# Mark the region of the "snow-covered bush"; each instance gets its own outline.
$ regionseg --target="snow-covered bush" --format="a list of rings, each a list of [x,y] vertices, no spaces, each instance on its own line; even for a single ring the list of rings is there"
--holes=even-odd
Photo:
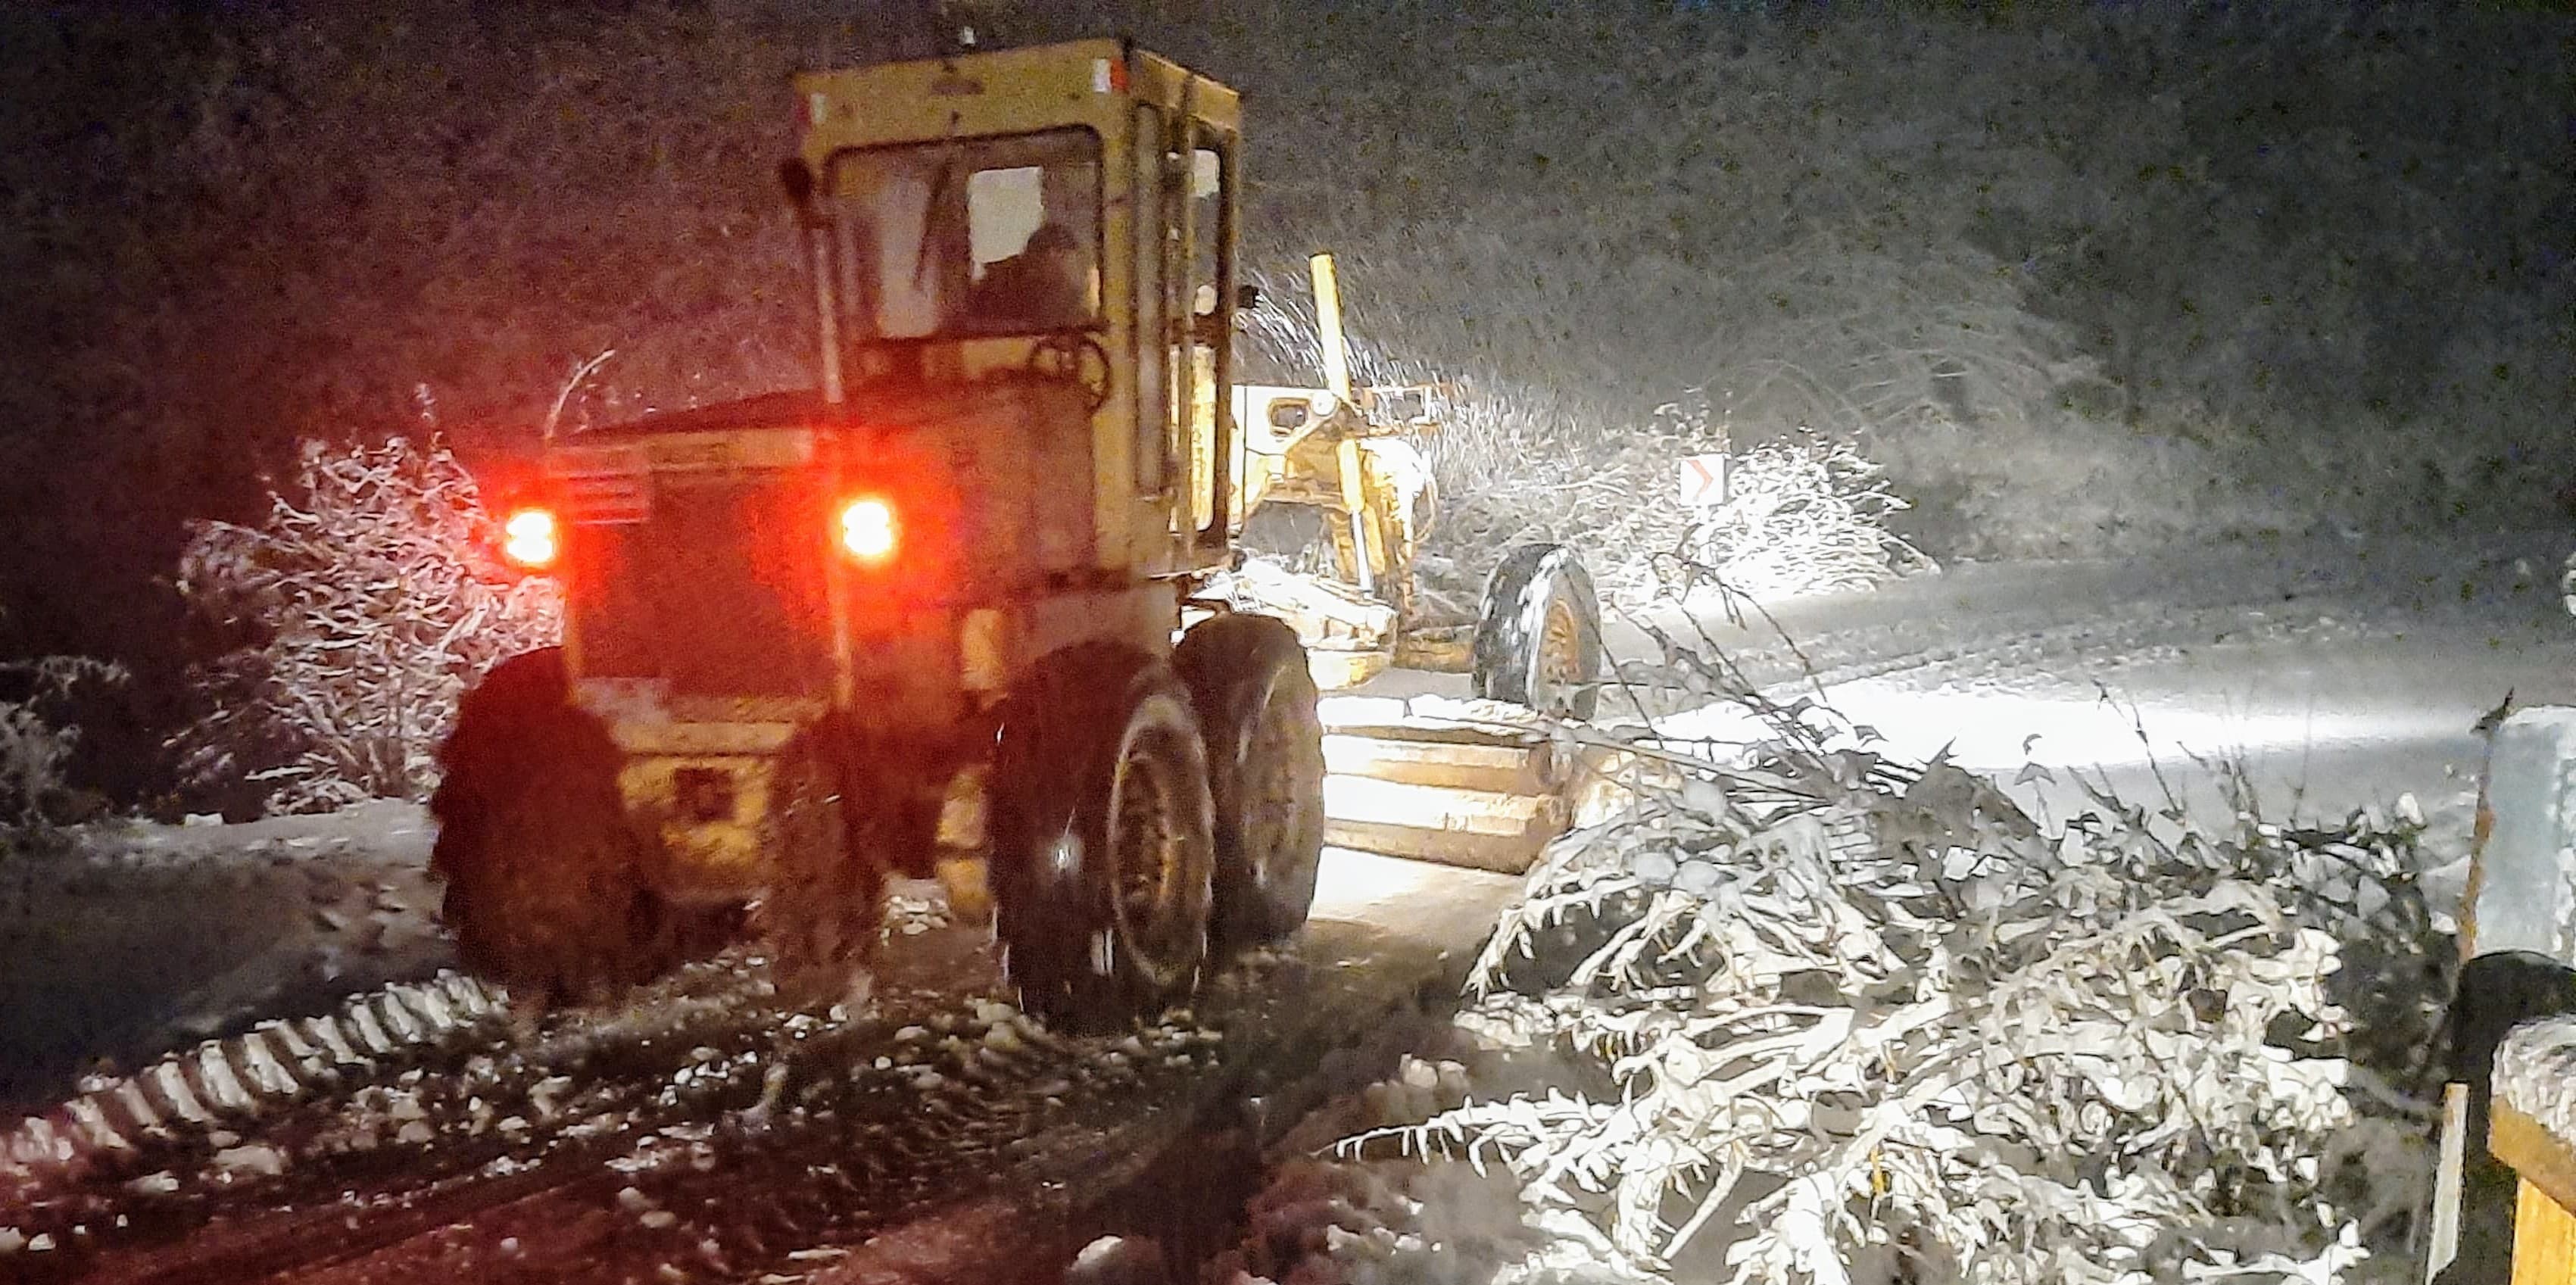
[[[2325,504],[2313,482],[2290,485],[2275,480],[2287,470],[2203,441],[2226,432],[2140,429],[2066,410],[2046,420],[1969,425],[1937,422],[1874,437],[1871,454],[1900,484],[1915,508],[1900,524],[1910,538],[1963,559],[2098,556],[2192,541],[2304,530],[2326,511],[2364,509],[2359,502]],[[2303,477],[2331,476],[2331,469],[2302,462]]]
[[[90,658],[56,656],[0,664],[0,828],[20,828],[58,819],[68,797],[65,770],[78,738],[78,727],[59,722],[56,709],[83,682],[121,682],[126,675],[119,667]]]
[[[1793,592],[1869,588],[1900,569],[1927,564],[1921,554],[1886,528],[1886,517],[1909,506],[1887,489],[1882,470],[1845,443],[1828,443],[1804,434],[1787,441],[1761,444],[1732,459],[1726,500],[1688,521],[1677,555],[1657,568],[1665,589],[1687,593],[1692,579],[1710,576],[1741,592],[1761,596]]]
[[[256,782],[273,811],[321,810],[370,797],[421,798],[435,785],[434,751],[466,684],[500,658],[553,643],[560,635],[560,602],[550,581],[515,577],[492,556],[498,534],[470,476],[443,442],[392,438],[379,445],[343,448],[307,441],[293,485],[273,494],[267,519],[256,527],[217,522],[199,525],[182,559],[177,585],[200,618],[251,639],[198,670],[193,681],[206,711],[174,738],[184,780],[200,790]]]
[[[1428,352],[1391,352],[1354,331],[1348,342],[1355,383],[1439,385],[1430,418],[1440,426],[1412,443],[1434,467],[1442,509],[1430,538],[1434,552],[1469,578],[1492,566],[1514,545],[1539,540],[1572,543],[1583,552],[1597,587],[1617,601],[1642,602],[1687,580],[1715,579],[1754,595],[1866,587],[1929,560],[1890,529],[1889,520],[1910,507],[1859,444],[1865,434],[1922,419],[1938,385],[2011,385],[2022,392],[2045,375],[2028,370],[2038,339],[2005,330],[2007,338],[1932,352],[1883,353],[1852,336],[1846,361],[1830,370],[1782,372],[1787,362],[1738,356],[1720,367],[1723,378],[1743,383],[1764,412],[1762,436],[1715,413],[1707,387],[1694,387],[1642,416],[1606,401],[1579,403],[1516,379],[1442,368]],[[1266,304],[1244,317],[1257,378],[1304,382],[1321,369],[1313,301],[1302,279],[1254,270]],[[1353,268],[1354,316],[1374,315],[1409,342],[1435,338],[1456,323],[1427,308],[1362,292],[1383,278]],[[1733,457],[1726,502],[1704,509],[1684,504],[1677,484],[1683,458],[1710,452]],[[1781,345],[1815,342],[1815,326],[1764,337]],[[1964,378],[1946,381],[1935,373],[1956,367]],[[1875,401],[1858,400],[1860,387],[1878,390]],[[1992,367],[1992,379],[1964,379]],[[1740,350],[1751,336],[1730,336]]]
[[[1689,455],[1729,451],[1725,432],[1710,425],[1705,400],[1695,390],[1688,400],[1659,407],[1651,425],[1608,438],[1597,451],[1522,449],[1511,468],[1493,467],[1475,485],[1444,485],[1443,496],[1464,496],[1443,519],[1444,547],[1462,562],[1532,539],[1563,540],[1583,550],[1598,586],[1615,600],[1634,604],[1712,580],[1756,596],[1867,587],[1930,561],[1888,528],[1888,518],[1909,506],[1887,486],[1883,471],[1849,444],[1804,431],[1732,452],[1726,500],[1708,508],[1686,506],[1678,493],[1678,462]],[[1473,405],[1458,408],[1472,434],[1481,425]]]
[[[1772,739],[1731,758],[1639,742],[1633,805],[1552,848],[1478,960],[1476,1005],[1460,1023],[1574,1067],[1546,1096],[1475,1102],[1395,1133],[1407,1143],[1510,1167],[1532,1206],[1596,1225],[1624,1270],[1668,1271],[1682,1255],[1735,1281],[1962,1280],[1982,1282],[2335,1279],[2376,1252],[2400,1262],[2425,1165],[2421,1118],[2386,1050],[2426,1047],[2436,989],[2433,923],[2413,885],[2420,817],[2314,834],[2247,821],[2235,835],[2205,835],[2097,792],[2099,812],[2044,833],[1990,782],[1944,762],[1899,764],[1816,708],[1781,709],[1760,705]],[[1723,668],[1670,647],[1677,686],[1722,691]]]

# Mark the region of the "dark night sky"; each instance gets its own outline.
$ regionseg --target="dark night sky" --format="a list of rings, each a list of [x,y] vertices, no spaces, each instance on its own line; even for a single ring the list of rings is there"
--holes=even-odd
[[[1725,390],[1749,420],[1811,424],[1871,444],[1931,513],[1980,487],[2029,487],[2030,502],[1953,521],[1948,539],[2077,551],[2218,522],[2207,494],[2254,491],[2282,521],[2549,523],[2570,461],[2570,142],[2576,142],[2568,18],[2466,5],[2015,6],[2009,19],[1917,6],[1174,3],[992,6],[990,28],[1028,39],[1128,28],[1247,91],[1255,182],[1251,251],[1275,269],[1322,245],[1345,256],[1359,337],[1379,352],[1499,388],[1535,417],[1609,431],[1693,385]],[[0,17],[1,272],[18,285],[0,350],[0,656],[61,649],[126,658],[141,674],[92,746],[127,787],[147,779],[193,638],[167,580],[189,519],[247,516],[297,440],[440,428],[471,445],[518,441],[575,361],[620,349],[586,415],[742,395],[802,379],[802,284],[769,178],[789,139],[783,76],[886,48],[885,10],[776,1],[523,6],[429,3],[16,6]],[[2050,469],[2113,468],[2143,441],[2201,471],[2079,531],[2048,530]],[[2010,455],[2041,461],[2021,476],[1978,471]]]

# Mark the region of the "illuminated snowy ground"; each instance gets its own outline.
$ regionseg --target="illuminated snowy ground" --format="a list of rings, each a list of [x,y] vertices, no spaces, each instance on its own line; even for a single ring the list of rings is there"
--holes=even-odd
[[[1958,761],[2011,782],[2033,763],[2056,777],[2017,785],[2027,804],[2060,817],[2079,799],[2067,769],[2102,769],[2123,797],[2157,800],[2159,767],[2200,819],[2224,823],[2210,776],[2189,754],[2243,758],[2271,817],[2330,816],[2412,792],[2429,815],[2454,817],[2475,780],[2479,747],[2469,727],[2511,687],[2524,703],[2576,700],[2576,626],[2556,608],[2554,587],[2494,551],[2421,551],[2377,563],[2330,547],[2299,557],[2198,555],[2177,562],[1969,567],[1875,592],[1774,604],[1775,615],[1823,677],[1827,698],[1906,756],[1927,757],[1948,744]],[[446,962],[429,920],[436,898],[418,870],[427,845],[416,809],[381,804],[337,815],[222,827],[100,826],[77,849],[0,864],[0,979],[0,1010],[22,1019],[0,1039],[0,1099],[38,1100],[61,1090],[91,1057],[134,1058],[237,1025],[276,1005],[325,1008],[333,995]],[[1319,916],[1403,923],[1430,910],[1488,913],[1491,899],[1437,896],[1457,871],[1340,857],[1325,868]],[[1797,673],[1769,626],[1708,623],[1710,635],[1785,692]],[[1376,686],[1395,691],[1464,691],[1457,677],[1394,674]],[[1659,719],[1667,732],[1721,733],[1713,717]],[[1636,655],[1643,635],[1614,621],[1613,642]],[[2549,565],[2546,537],[2531,541],[2525,564]]]

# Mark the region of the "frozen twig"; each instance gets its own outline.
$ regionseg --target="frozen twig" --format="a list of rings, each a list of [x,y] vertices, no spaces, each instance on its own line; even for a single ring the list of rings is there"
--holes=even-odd
[[[328,808],[371,797],[423,798],[436,781],[435,750],[466,684],[499,659],[553,643],[560,635],[560,604],[551,581],[514,576],[491,555],[498,535],[471,479],[443,443],[398,439],[344,450],[307,442],[294,484],[272,497],[267,520],[256,527],[210,522],[198,526],[180,564],[179,588],[202,620],[249,641],[195,671],[194,684],[206,711],[173,738],[183,776],[195,789],[213,791],[239,783],[263,784],[266,807],[288,811]]]
[[[2426,1108],[2390,1089],[2360,1048],[2365,1027],[2430,1023],[2421,962],[2437,951],[2413,881],[2421,826],[2356,818],[2329,835],[2245,822],[2229,833],[2156,834],[2145,811],[2112,799],[2060,832],[2042,832],[1991,783],[1946,762],[1893,764],[1812,700],[1779,705],[1751,691],[1725,660],[1658,635],[1671,681],[1746,705],[1770,737],[1719,759],[1630,744],[1631,805],[1550,848],[1475,964],[1475,1021],[1513,1029],[1619,1089],[1613,1102],[1572,1094],[1473,1102],[1397,1132],[1407,1146],[1508,1167],[1536,1207],[1586,1219],[1625,1271],[1659,1272],[1693,1239],[1724,1239],[1734,1280],[1841,1280],[1874,1247],[1956,1263],[1961,1280],[2131,1282],[2187,1264],[2186,1274],[2340,1273],[2371,1252],[2400,1254],[2425,1156],[2404,1138]]]

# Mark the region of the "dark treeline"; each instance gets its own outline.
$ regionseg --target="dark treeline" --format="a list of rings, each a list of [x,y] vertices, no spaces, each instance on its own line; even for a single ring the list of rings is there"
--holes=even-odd
[[[1950,527],[1952,550],[2090,550],[2200,526],[2553,521],[2570,446],[2575,27],[2567,19],[2459,5],[1820,6],[1735,3],[1195,0],[1126,4],[979,4],[987,35],[1017,41],[1126,29],[1246,90],[1253,124],[1254,248],[1275,267],[1319,246],[1344,254],[1361,335],[1383,352],[1488,382],[1558,421],[1605,433],[1693,386],[1755,435],[1805,424],[1867,441]],[[0,656],[67,651],[125,659],[139,680],[91,722],[92,774],[132,794],[151,785],[192,642],[168,576],[190,518],[251,516],[298,439],[442,431],[473,453],[522,445],[576,363],[618,350],[571,410],[577,422],[796,384],[804,375],[803,283],[770,178],[792,135],[789,71],[919,51],[924,5],[777,1],[14,5],[0,15],[0,280]],[[2114,512],[2069,507],[2140,457],[2162,469]],[[2025,504],[1975,498],[2024,478]]]

